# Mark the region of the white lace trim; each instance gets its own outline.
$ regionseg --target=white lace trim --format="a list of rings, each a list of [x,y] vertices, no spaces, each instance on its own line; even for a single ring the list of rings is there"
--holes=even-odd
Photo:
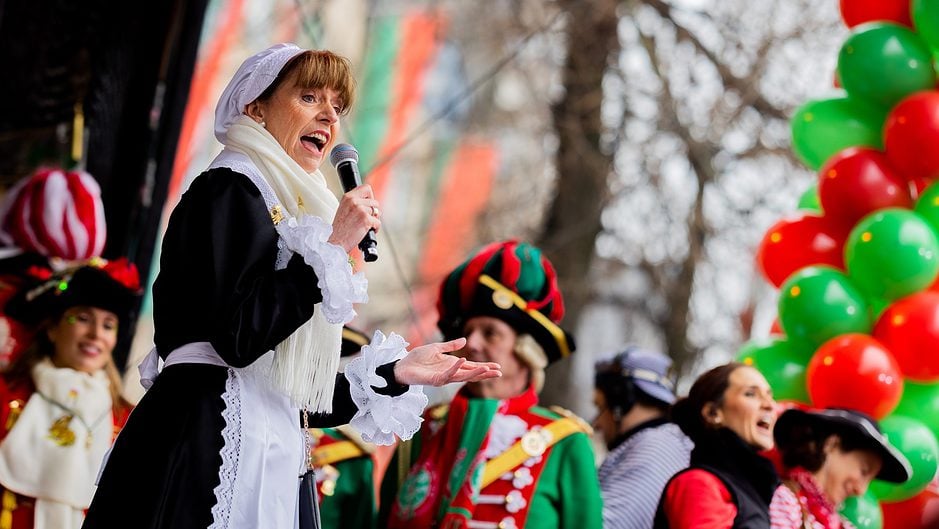
[[[370,343],[362,348],[362,354],[350,362],[345,369],[345,375],[350,384],[351,396],[358,409],[349,424],[360,432],[364,441],[382,445],[392,445],[395,441],[395,435],[404,440],[410,439],[418,431],[423,420],[421,415],[428,402],[421,386],[412,385],[407,392],[396,397],[378,394],[374,391],[373,387],[383,388],[388,383],[376,373],[376,369],[381,366],[403,358],[407,353],[406,348],[409,344],[399,335],[392,333],[386,338],[381,331],[376,331]]]
[[[260,175],[257,168],[246,155],[226,149],[210,164],[209,169],[224,167],[247,177],[255,186],[261,194],[266,206],[269,211],[275,206],[279,204],[276,195],[271,187]],[[275,265],[275,270],[285,269],[292,254],[282,239],[278,238],[277,244],[278,250]]]
[[[320,218],[310,215],[303,215],[298,218],[289,218],[276,225],[277,232],[289,250],[302,256],[307,264],[313,268],[318,278],[318,286],[322,293],[323,299],[321,306],[323,314],[327,321],[334,324],[343,324],[352,320],[356,315],[353,305],[357,303],[364,303],[368,302],[367,287],[367,280],[362,272],[353,274],[347,255],[340,246],[327,242],[333,227]]]
[[[234,370],[229,367],[225,393],[221,396],[225,404],[225,409],[222,415],[225,421],[225,426],[222,431],[224,443],[221,453],[222,459],[222,464],[219,472],[220,482],[213,491],[216,498],[216,503],[211,510],[213,522],[207,529],[228,529],[237,478],[242,439],[241,406],[241,398],[238,378]]]

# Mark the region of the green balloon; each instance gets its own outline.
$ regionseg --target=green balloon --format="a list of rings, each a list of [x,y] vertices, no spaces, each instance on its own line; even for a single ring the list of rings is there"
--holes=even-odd
[[[836,336],[847,333],[869,333],[872,325],[868,304],[861,292],[843,272],[827,266],[812,266],[801,269],[788,278],[781,287],[778,308],[780,323],[789,339],[806,342],[816,347]]]
[[[933,183],[923,190],[914,207],[914,211],[930,225],[935,233],[939,233],[939,183]]]
[[[876,324],[882,314],[892,303],[891,301],[875,297],[867,297],[868,300],[872,321]]]
[[[842,517],[848,519],[858,529],[881,529],[883,524],[883,516],[879,503],[877,499],[869,489],[864,495],[851,497],[846,499],[838,512]]]
[[[868,296],[881,298],[891,301],[919,291],[931,285],[939,272],[939,241],[934,231],[924,219],[912,211],[895,208],[890,208],[877,211],[863,218],[852,230],[845,244],[845,262],[848,274],[851,278]]]
[[[801,196],[798,203],[797,209],[822,214],[822,209],[818,193],[818,187],[817,183],[813,183]]]
[[[937,438],[939,438],[939,383],[923,383],[905,379],[901,399],[892,414],[915,417],[924,423]]]
[[[831,98],[809,101],[797,110],[791,121],[791,131],[794,150],[801,160],[812,169],[818,170],[826,160],[839,151],[852,146],[866,146],[882,149],[882,130],[887,114],[886,110],[868,102],[843,95]]]
[[[785,338],[773,337],[746,342],[740,349],[737,355],[737,361],[754,367],[763,374],[773,391],[774,397],[778,400],[796,401],[807,405],[811,403],[806,386],[806,369],[814,350],[805,345],[797,344]]]
[[[908,416],[898,415],[894,413],[880,421],[881,429],[891,444],[907,458],[913,470],[911,478],[903,484],[889,483],[878,480],[873,481],[870,488],[874,495],[882,501],[896,502],[908,499],[919,493],[933,480],[939,467],[939,444],[936,437],[924,423],[917,419]]]
[[[884,22],[875,22],[857,26],[843,44],[838,57],[838,72],[842,85],[851,96],[865,99],[889,109],[906,96],[918,91],[933,89],[937,81],[930,48],[922,38],[909,28],[896,24]]]
[[[914,27],[916,31],[925,42],[934,50],[939,51],[939,4],[934,0],[912,0],[911,5],[911,16]]]

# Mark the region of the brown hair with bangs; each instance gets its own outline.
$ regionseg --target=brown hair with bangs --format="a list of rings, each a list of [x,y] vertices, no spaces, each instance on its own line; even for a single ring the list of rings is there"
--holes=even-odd
[[[687,397],[681,399],[673,405],[671,412],[671,418],[689,438],[696,442],[712,434],[714,429],[706,423],[702,413],[708,403],[720,407],[724,401],[724,393],[729,387],[731,374],[740,368],[751,367],[739,362],[731,362],[713,368],[700,376],[693,384]]]
[[[296,79],[295,86],[311,89],[329,88],[336,91],[342,102],[342,108],[338,114],[347,115],[352,106],[355,98],[356,86],[350,61],[346,58],[327,50],[307,50],[292,58],[282,69],[274,81],[257,99],[263,101],[268,100],[283,82],[296,72]]]

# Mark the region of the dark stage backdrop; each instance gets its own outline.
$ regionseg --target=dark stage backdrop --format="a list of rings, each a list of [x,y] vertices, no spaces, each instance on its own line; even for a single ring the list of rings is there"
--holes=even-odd
[[[0,188],[5,189],[43,163],[70,165],[76,112],[83,114],[84,128],[82,163],[101,185],[108,229],[105,259],[126,255],[137,265],[145,281],[148,276],[193,70],[208,0],[173,0],[149,2],[126,2],[98,0],[0,0],[0,151]],[[123,367],[128,347],[125,342],[116,361]]]

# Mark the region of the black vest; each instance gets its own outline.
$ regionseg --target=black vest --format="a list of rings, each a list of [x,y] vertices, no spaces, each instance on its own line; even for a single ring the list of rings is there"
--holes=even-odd
[[[672,477],[664,490],[667,491],[672,480],[691,469],[705,470],[715,475],[724,483],[731,495],[731,500],[738,509],[731,529],[770,529],[769,506],[775,491],[779,484],[778,476],[771,462],[759,455],[730,430],[722,429],[714,435],[704,439],[695,440],[696,445],[691,455],[690,467]],[[664,492],[655,518],[654,529],[669,529],[669,524],[664,511]],[[695,505],[687,505],[682,508],[694,509]]]

